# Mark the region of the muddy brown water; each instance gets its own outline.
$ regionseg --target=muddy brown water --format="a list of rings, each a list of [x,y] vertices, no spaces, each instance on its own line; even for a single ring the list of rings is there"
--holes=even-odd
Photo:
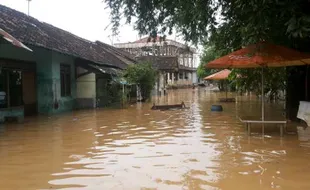
[[[216,99],[225,95],[202,90],[190,90],[170,91],[168,96],[160,98],[154,98],[153,102],[174,104],[183,101],[190,109],[171,111],[150,111],[151,104],[138,104],[122,110],[96,110],[80,111],[49,117],[42,116],[33,118],[27,118],[24,124],[6,124],[0,128],[0,189],[121,189],[236,189],[240,190],[257,189],[310,189],[310,148],[301,146],[296,135],[286,135],[282,139],[279,135],[279,130],[273,126],[267,127],[265,137],[261,135],[259,126],[253,128],[253,136],[247,136],[244,127],[239,121],[237,117],[241,115],[260,115],[260,102],[253,96],[237,97],[237,103],[223,103],[224,112],[214,113],[210,112],[211,105],[216,103]],[[281,115],[283,111],[283,104],[266,104],[267,115]],[[291,124],[290,129],[294,130],[297,124]]]

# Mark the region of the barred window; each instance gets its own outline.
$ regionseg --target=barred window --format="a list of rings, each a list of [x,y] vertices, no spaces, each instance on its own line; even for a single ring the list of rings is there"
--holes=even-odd
[[[70,65],[62,64],[60,66],[60,72],[61,88],[61,95],[62,97],[71,96],[71,69]]]

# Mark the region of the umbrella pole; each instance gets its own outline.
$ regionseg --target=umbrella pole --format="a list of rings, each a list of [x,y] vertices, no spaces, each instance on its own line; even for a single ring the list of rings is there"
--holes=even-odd
[[[309,100],[308,99],[308,64],[306,70],[305,84],[305,101]]]
[[[261,77],[262,88],[261,86],[262,90],[261,88],[262,92],[261,96],[262,106],[262,120],[263,122],[265,118],[263,117],[265,117],[264,108],[264,67],[262,67],[262,74],[261,75],[262,79]]]
[[[228,81],[226,79],[226,100],[227,102],[227,98],[228,88],[228,84],[227,86]]]

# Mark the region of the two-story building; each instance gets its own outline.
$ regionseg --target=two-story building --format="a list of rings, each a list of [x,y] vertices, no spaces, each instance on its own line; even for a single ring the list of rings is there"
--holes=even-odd
[[[159,76],[155,88],[159,94],[163,94],[163,91],[167,88],[176,88],[192,86],[193,84],[197,83],[196,67],[196,63],[197,59],[196,49],[190,47],[184,44],[168,39],[162,40],[162,38],[158,37],[155,39],[148,37],[146,37],[141,39],[134,42],[124,43],[118,43],[113,45],[122,50],[126,51],[135,56],[136,60],[141,61],[147,61],[152,63],[154,68],[156,68],[159,72]]]

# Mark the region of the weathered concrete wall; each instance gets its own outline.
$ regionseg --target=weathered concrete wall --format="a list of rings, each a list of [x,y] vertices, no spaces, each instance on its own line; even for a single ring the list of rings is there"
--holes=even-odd
[[[90,74],[85,75],[78,78],[76,82],[77,87],[76,91],[77,93],[76,98],[77,108],[92,108],[96,107],[96,76],[94,73],[90,73]],[[78,68],[77,74],[78,73],[86,72],[87,71],[81,68]]]
[[[74,58],[70,56],[64,55],[56,52],[52,52],[52,58],[51,67],[52,69],[51,78],[47,79],[50,81],[48,83],[49,85],[51,80],[52,85],[49,87],[52,88],[53,99],[54,105],[51,110],[49,108],[49,112],[53,113],[57,113],[61,112],[70,111],[74,109],[75,102],[76,96],[76,86],[75,71]],[[61,97],[61,91],[60,70],[60,64],[65,64],[70,65],[71,71],[71,96]],[[55,103],[57,104],[58,102],[58,109],[55,105]]]
[[[52,80],[52,55],[51,51],[49,51],[42,49],[37,49],[39,50],[35,50],[36,54],[36,69],[37,75],[36,79],[37,85],[37,91],[38,111],[40,113],[52,113],[53,97],[54,95],[52,85],[53,85]]]
[[[31,46],[30,47],[34,52],[27,51],[21,48],[17,48],[9,44],[0,44],[0,58],[36,62],[36,79],[37,109],[39,113],[47,114],[68,111],[73,109],[76,96],[75,66],[73,57],[62,54],[45,49]],[[70,65],[71,69],[71,96],[65,97],[61,97],[60,70],[60,64],[66,64]]]

